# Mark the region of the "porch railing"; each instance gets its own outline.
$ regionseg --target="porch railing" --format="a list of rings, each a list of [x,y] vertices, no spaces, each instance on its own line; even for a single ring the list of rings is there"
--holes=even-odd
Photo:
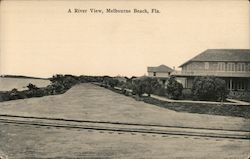
[[[222,71],[176,71],[172,72],[172,75],[179,76],[210,76],[227,77],[250,77],[250,72],[238,72]]]

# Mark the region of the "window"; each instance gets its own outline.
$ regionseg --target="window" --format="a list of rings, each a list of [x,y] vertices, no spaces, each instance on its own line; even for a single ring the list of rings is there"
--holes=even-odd
[[[242,81],[238,81],[237,84],[237,90],[245,90],[246,86],[246,83],[245,82],[241,80]]]
[[[227,89],[230,90],[231,90],[231,80],[227,80],[226,84],[227,82]]]
[[[227,66],[227,71],[235,71],[235,63],[228,63]]]
[[[247,81],[245,80],[233,80],[232,82],[232,86],[233,90],[238,90],[242,91],[247,89]]]
[[[232,84],[232,89],[235,90],[236,90],[236,83],[233,79]]]
[[[245,67],[245,63],[242,63],[242,71],[246,71]]]
[[[156,72],[153,72],[153,76],[156,76]]]
[[[219,62],[218,65],[218,71],[225,71],[225,63],[223,62]]]
[[[237,71],[245,71],[245,63],[238,63],[237,66]]]
[[[162,84],[165,85],[166,81],[167,80],[162,80]]]
[[[233,71],[237,70],[235,68],[235,63],[232,63],[232,71]]]
[[[205,62],[205,69],[208,70],[209,68],[209,62]]]

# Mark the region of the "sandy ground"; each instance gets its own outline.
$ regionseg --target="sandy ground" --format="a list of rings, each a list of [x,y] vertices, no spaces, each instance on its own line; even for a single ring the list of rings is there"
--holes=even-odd
[[[132,123],[155,124],[164,125],[208,128],[221,129],[244,130],[250,130],[250,119],[247,119],[235,117],[230,117],[210,115],[187,113],[181,113],[141,102],[136,101],[130,97],[118,94],[104,88],[90,84],[80,84],[67,91],[65,94],[53,96],[48,96],[40,98],[36,98],[4,102],[0,103],[0,114],[24,115],[27,116],[50,117],[85,120],[121,122]]]
[[[168,158],[189,159],[199,158],[206,159],[218,159],[222,158],[235,159],[246,159],[249,154],[249,141],[245,140],[222,139],[193,137],[169,135],[158,135],[134,133],[122,133],[103,131],[72,129],[56,128],[40,127],[17,125],[5,125],[0,123],[0,153],[3,156],[7,156],[11,159],[28,158],[32,159],[39,158],[107,158],[160,158],[164,159]]]
[[[250,151],[250,140],[200,137],[196,137],[176,135],[166,135],[119,132],[80,129],[48,127],[30,125],[6,124],[0,122],[0,156],[13,159],[17,159],[21,158],[25,159],[48,158],[113,158],[164,158],[187,159],[199,158],[216,159],[224,158],[233,159],[247,159]],[[106,89],[90,84],[82,84],[74,87],[64,94],[60,95],[4,102],[0,103],[0,114],[6,114],[45,117],[51,117],[73,119],[101,121],[107,121],[133,123],[152,124],[209,128],[241,130],[249,130],[250,119],[199,114],[185,113],[177,112],[141,102],[135,101],[134,99],[118,94]]]

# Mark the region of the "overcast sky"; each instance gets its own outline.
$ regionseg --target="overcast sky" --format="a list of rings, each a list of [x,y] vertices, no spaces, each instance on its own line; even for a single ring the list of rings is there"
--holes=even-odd
[[[47,77],[59,73],[66,73],[78,75],[82,74],[89,75],[124,75],[128,76],[137,75],[145,75],[147,66],[156,66],[164,64],[170,67],[177,67],[183,63],[206,49],[221,48],[234,48],[249,49],[249,2],[246,0],[210,0],[198,1],[194,0],[164,1],[151,1],[147,0],[143,1],[103,1],[74,1],[70,2],[62,1],[1,1],[0,6],[0,17],[1,59],[0,64],[1,74],[16,74],[43,77]],[[113,14],[68,13],[69,9],[76,9],[103,9],[104,12],[106,8],[127,9],[148,9],[149,11],[153,8],[159,9],[161,13],[155,14],[132,14],[121,13]]]

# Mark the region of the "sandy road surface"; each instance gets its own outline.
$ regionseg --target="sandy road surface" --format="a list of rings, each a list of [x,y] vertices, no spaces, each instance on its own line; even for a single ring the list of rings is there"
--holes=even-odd
[[[0,123],[0,135],[1,139],[0,146],[0,153],[4,156],[8,156],[9,159],[29,159],[52,158],[56,159],[60,158],[89,159],[103,158],[108,159],[127,158],[131,159],[138,158],[154,158],[158,159],[174,158],[193,159],[197,158],[208,159],[222,159],[226,158],[241,159],[245,159],[249,154],[249,141],[236,139],[213,138],[190,136],[170,135],[148,134],[125,132],[118,132],[98,130],[77,129],[73,129],[54,127],[47,127],[13,124]]]
[[[215,129],[199,128],[187,127],[167,126],[155,125],[143,124],[139,124],[111,122],[90,121],[82,120],[71,120],[55,118],[49,118],[29,117],[4,115],[0,115],[0,123],[12,124],[25,125],[35,126],[50,127],[54,127],[70,129],[79,129],[100,130],[118,132],[125,132],[138,133],[149,134],[172,135],[196,136],[200,137],[221,138],[235,139],[239,139],[250,140],[250,131],[229,130]]]
[[[157,133],[146,133],[126,131],[119,131],[95,129],[86,129],[79,127],[85,125],[78,125],[74,128],[45,125],[23,124],[12,122],[0,122],[0,155],[10,158],[112,158],[212,158],[234,158],[245,159],[249,154],[249,149],[250,145],[249,140],[243,139],[221,138],[201,136],[180,135]],[[182,113],[177,112],[141,102],[136,101],[129,97],[124,96],[94,85],[88,84],[82,84],[74,87],[64,94],[61,95],[4,102],[0,103],[0,115],[6,115],[25,116],[43,118],[56,118],[68,120],[80,120],[100,122],[122,123],[135,124],[154,125],[172,127],[189,127],[198,129],[211,130],[217,129],[213,133],[218,133],[217,130],[229,133],[233,132],[248,133],[250,120],[242,118],[217,116],[200,114]],[[68,125],[72,126],[72,123]]]
[[[183,113],[177,112],[142,102],[135,101],[134,99],[118,94],[106,89],[90,84],[80,84],[67,91],[65,94],[53,96],[48,96],[40,98],[36,98],[4,102],[0,103],[0,114],[5,114],[25,116],[29,116],[58,118],[86,120],[103,121],[119,122],[148,124],[167,125],[178,126],[197,127],[226,129],[243,130],[250,130],[250,119],[246,119],[242,118],[200,114],[188,113]]]

